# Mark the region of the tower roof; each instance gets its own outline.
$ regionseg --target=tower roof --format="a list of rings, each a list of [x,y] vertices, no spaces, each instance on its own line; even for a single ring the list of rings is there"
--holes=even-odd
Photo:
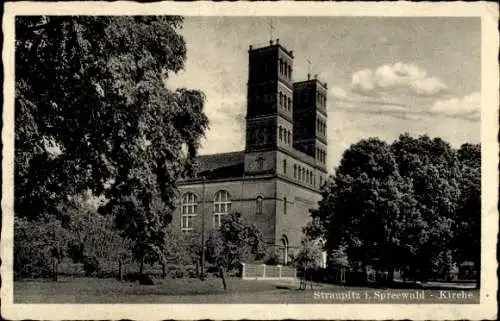
[[[293,53],[293,51],[287,49],[279,43],[279,39],[275,39],[277,41],[271,40],[267,43],[256,44],[252,45],[249,46],[249,52],[259,52],[259,51],[263,52],[277,49],[279,50],[280,49],[285,53],[291,58],[294,58]]]

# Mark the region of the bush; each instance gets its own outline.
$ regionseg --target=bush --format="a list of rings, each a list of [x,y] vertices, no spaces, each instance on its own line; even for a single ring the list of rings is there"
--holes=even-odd
[[[85,257],[83,260],[83,267],[85,274],[85,276],[96,276],[99,270],[99,263],[96,257]]]
[[[53,276],[53,267],[52,265],[55,260],[60,261],[63,255],[62,249],[66,247],[69,236],[67,232],[54,217],[45,218],[34,221],[30,221],[15,217],[14,224],[14,278],[44,278]]]

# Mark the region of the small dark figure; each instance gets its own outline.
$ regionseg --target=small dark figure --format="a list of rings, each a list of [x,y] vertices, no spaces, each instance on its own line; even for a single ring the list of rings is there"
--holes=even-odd
[[[300,275],[300,282],[299,289],[302,290],[306,290],[307,288],[307,286],[308,282],[312,291],[313,289],[312,275],[311,272],[309,270],[305,270],[302,273],[301,277]],[[309,279],[309,283],[308,281]]]

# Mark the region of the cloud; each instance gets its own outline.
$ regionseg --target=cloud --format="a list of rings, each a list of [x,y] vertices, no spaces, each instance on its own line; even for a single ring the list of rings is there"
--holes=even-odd
[[[429,112],[433,114],[439,114],[447,116],[454,117],[462,118],[475,121],[480,119],[481,98],[481,94],[479,92],[475,92],[460,98],[460,97],[443,100],[438,100],[430,107]]]
[[[373,114],[383,114],[401,119],[420,119],[419,115],[410,109],[408,104],[400,101],[397,101],[391,97],[379,97],[367,98],[348,91],[340,87],[333,87],[329,89],[330,105],[331,109],[330,112],[334,113],[337,109],[345,110],[350,112],[375,115]]]
[[[398,91],[405,94],[416,96],[434,96],[446,92],[447,87],[439,78],[427,76],[427,73],[415,65],[398,62],[393,65],[383,65],[374,70],[368,69],[361,70],[354,73],[351,78],[351,91],[358,93],[365,96],[378,96],[382,93],[394,91]]]

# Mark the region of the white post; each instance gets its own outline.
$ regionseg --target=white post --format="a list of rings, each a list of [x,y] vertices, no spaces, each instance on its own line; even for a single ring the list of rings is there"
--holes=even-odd
[[[246,273],[245,268],[245,263],[241,263],[242,266],[241,277],[243,280],[245,277],[245,271]]]
[[[266,276],[266,265],[264,264],[262,264],[263,268],[263,276],[261,277],[265,278]]]
[[[278,265],[279,269],[279,278],[282,278],[282,266],[280,265]]]

